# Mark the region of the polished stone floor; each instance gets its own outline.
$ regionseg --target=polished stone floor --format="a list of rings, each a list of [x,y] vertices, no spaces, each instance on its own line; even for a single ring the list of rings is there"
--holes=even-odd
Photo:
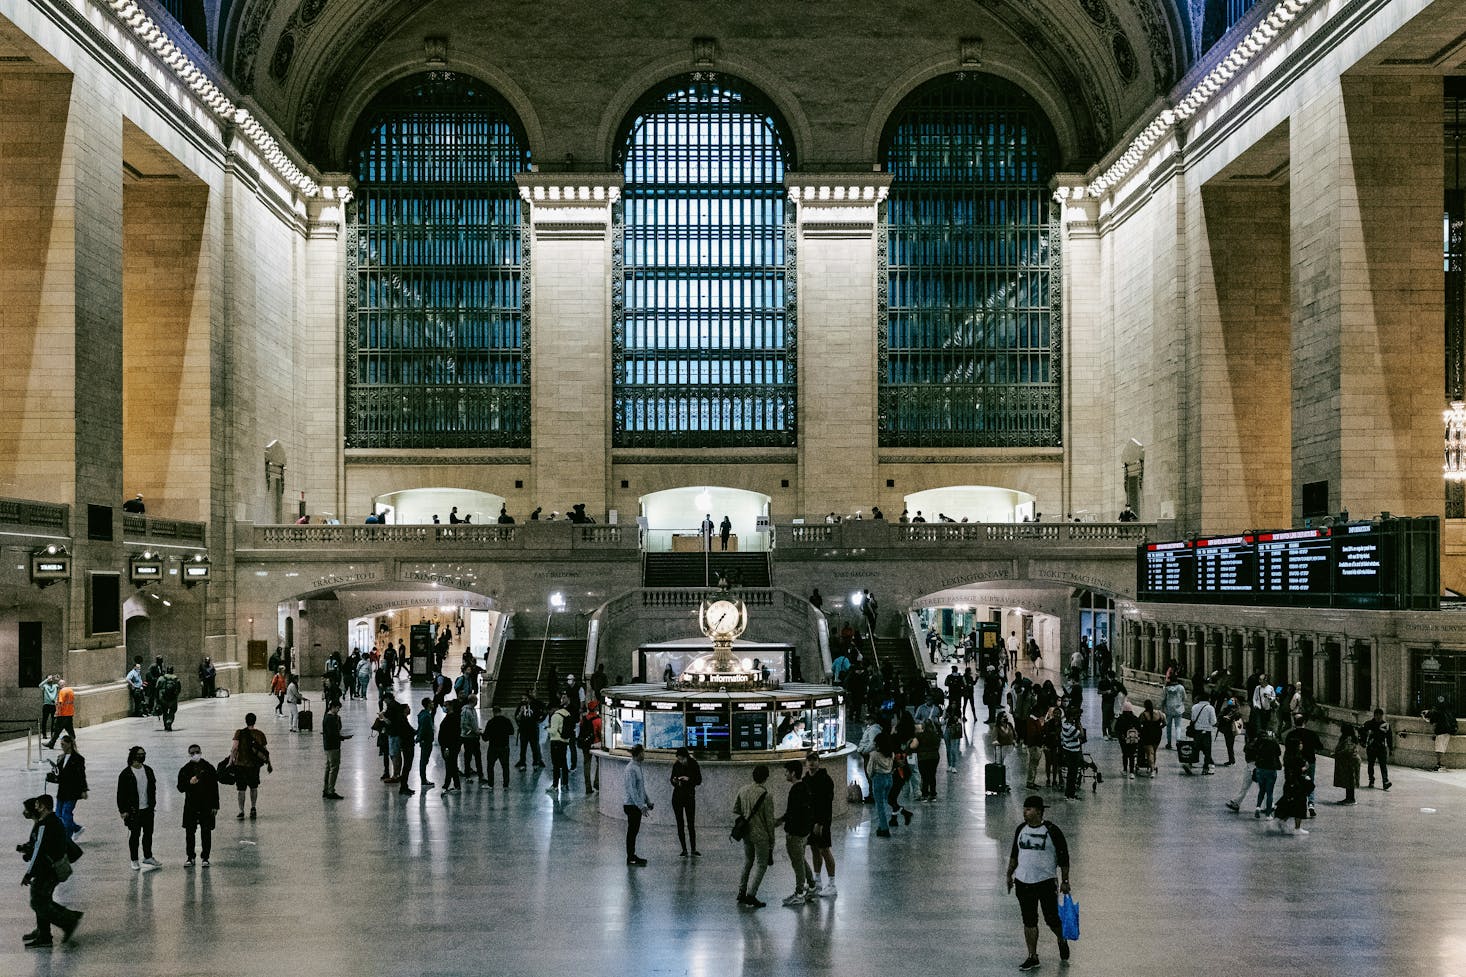
[[[940,801],[918,805],[915,823],[882,840],[860,819],[836,833],[839,897],[796,909],[778,906],[793,884],[780,844],[762,893],[770,907],[753,913],[733,905],[742,852],[726,839],[726,812],[700,811],[702,859],[681,859],[663,785],[651,784],[657,808],[643,831],[644,870],[624,865],[621,823],[602,819],[578,790],[559,800],[545,794],[545,773],[514,773],[511,790],[430,791],[405,800],[381,783],[367,703],[348,703],[340,802],[321,799],[319,735],[288,734],[265,695],[185,704],[171,734],[151,720],[125,720],[80,732],[94,789],[77,810],[87,854],[58,897],[87,914],[73,946],[24,951],[19,936],[31,927],[19,856],[11,862],[11,897],[0,904],[0,974],[123,977],[241,974],[725,975],[744,974],[934,975],[1013,972],[1024,954],[1016,902],[1003,891],[1003,871],[1023,792],[990,798],[981,790],[982,725],[956,773],[940,772]],[[1068,973],[1135,977],[1225,974],[1466,975],[1466,858],[1466,775],[1397,771],[1391,792],[1363,790],[1354,809],[1322,804],[1309,836],[1285,837],[1222,807],[1239,787],[1237,767],[1213,777],[1185,777],[1165,753],[1157,780],[1122,780],[1115,744],[1092,743],[1106,782],[1076,803],[1049,791],[1051,816],[1071,839],[1083,932]],[[218,760],[247,710],[259,711],[277,763],[262,790],[259,821],[236,822],[229,791],[210,869],[184,868],[180,797],[170,787],[191,741]],[[156,849],[164,867],[134,874],[111,796],[132,743],[147,745],[161,785]],[[0,834],[7,852],[26,835],[19,799],[42,790],[42,766],[26,767],[24,744],[0,746]],[[1053,943],[1044,936],[1042,973],[1059,971]],[[1330,763],[1323,760],[1318,781],[1331,782]],[[1010,779],[1023,783],[1016,761],[1010,758]],[[1341,793],[1324,786],[1321,802]]]

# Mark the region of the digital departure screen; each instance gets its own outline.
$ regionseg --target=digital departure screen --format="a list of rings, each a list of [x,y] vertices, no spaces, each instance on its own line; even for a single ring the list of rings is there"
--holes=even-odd
[[[735,749],[739,751],[760,751],[769,749],[769,741],[770,721],[769,714],[765,709],[751,710],[742,710],[735,707],[732,718],[732,730]]]
[[[729,722],[726,713],[719,711],[704,711],[689,712],[686,730],[687,746],[696,751],[704,751],[723,756],[729,752],[730,738]]]
[[[1137,551],[1137,592],[1141,601],[1157,601],[1383,609],[1438,609],[1440,605],[1439,543],[1440,518],[1426,516],[1341,524],[1316,528],[1280,530],[1144,544]]]

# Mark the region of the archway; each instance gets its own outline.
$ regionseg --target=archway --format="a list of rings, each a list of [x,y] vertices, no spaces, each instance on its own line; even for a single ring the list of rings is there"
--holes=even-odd
[[[394,524],[428,524],[438,521],[445,524],[451,522],[451,515],[456,511],[458,518],[468,520],[475,524],[495,523],[506,498],[497,494],[469,489],[425,487],[387,493],[375,496],[373,510],[380,514],[385,513],[388,521]]]
[[[909,517],[915,519],[919,512],[926,522],[945,521],[987,523],[1007,523],[1018,522],[1034,513],[1035,496],[1031,493],[1000,487],[967,485],[931,489],[906,495],[904,502]]]
[[[682,549],[698,552],[701,548],[701,526],[705,518],[710,517],[715,527],[720,526],[725,516],[731,523],[729,550],[759,551],[768,549],[769,534],[758,532],[758,519],[769,515],[770,496],[748,490],[714,486],[688,486],[651,493],[640,498],[641,515],[644,520],[643,548],[649,552],[667,552]]]

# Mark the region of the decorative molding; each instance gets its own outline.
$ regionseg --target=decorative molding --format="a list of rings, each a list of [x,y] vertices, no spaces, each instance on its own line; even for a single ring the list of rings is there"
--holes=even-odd
[[[959,38],[958,45],[959,49],[959,62],[962,69],[973,70],[981,68],[982,64],[983,42],[981,38],[971,37]]]
[[[945,455],[879,455],[877,461],[883,465],[912,464],[922,465],[933,464],[978,465],[1019,464],[1063,464],[1063,453],[1061,449],[1057,449],[1051,453],[1035,454]]]
[[[612,465],[724,465],[732,463],[742,465],[795,465],[798,460],[797,449],[790,449],[787,453],[746,455],[719,449],[715,451],[710,449],[705,454],[695,455],[612,455]]]
[[[427,36],[423,40],[425,62],[431,67],[444,67],[447,63],[448,38],[444,36]]]
[[[226,129],[231,126],[254,144],[264,162],[288,184],[306,196],[314,196],[319,190],[318,184],[295,164],[276,139],[248,109],[233,102],[134,0],[99,0],[99,6],[104,6],[135,35],[136,39],[176,76],[179,81],[220,120]]]
[[[543,205],[557,205],[561,207],[603,207],[616,203],[620,198],[624,179],[618,174],[589,174],[581,176],[562,174],[532,173],[520,173],[516,178],[521,199],[537,208]]]
[[[789,200],[797,205],[814,205],[820,207],[834,207],[873,206],[884,202],[889,192],[892,179],[889,174],[791,174],[785,175]]]
[[[345,454],[345,463],[354,466],[380,465],[387,466],[498,466],[531,465],[530,456],[466,455],[367,455],[348,449]]]
[[[714,68],[719,53],[716,39],[709,37],[693,37],[692,42],[692,58],[695,68],[706,70]]]

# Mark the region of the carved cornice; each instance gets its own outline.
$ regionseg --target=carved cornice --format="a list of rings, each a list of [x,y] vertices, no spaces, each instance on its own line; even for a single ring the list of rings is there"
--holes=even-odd
[[[618,455],[612,457],[612,465],[722,465],[731,464],[786,465],[797,464],[797,452],[791,451],[784,454],[740,454],[734,451],[691,455]]]
[[[886,200],[892,180],[889,174],[861,173],[857,174],[788,174],[785,181],[790,202],[800,206],[802,213],[814,209],[864,207],[872,207]]]
[[[409,455],[363,455],[347,451],[345,458],[345,464],[356,466],[378,465],[385,466],[495,466],[530,465],[530,458],[526,456]]]
[[[1063,460],[1062,450],[1056,450],[1052,453],[1036,454],[949,455],[883,455],[878,457],[878,463],[887,465],[906,464],[1006,465],[1021,464],[1060,464]]]
[[[572,208],[607,207],[619,200],[624,180],[619,174],[586,174],[582,175],[531,173],[523,173],[516,177],[521,199],[535,207],[544,206]]]

